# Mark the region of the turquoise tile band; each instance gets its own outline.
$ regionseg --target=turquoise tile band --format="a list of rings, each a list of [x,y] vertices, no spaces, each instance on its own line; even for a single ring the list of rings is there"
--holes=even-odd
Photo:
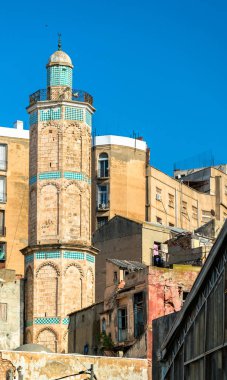
[[[80,172],[68,172],[53,171],[49,172],[44,172],[39,174],[38,177],[36,175],[31,177],[30,176],[29,183],[31,185],[37,182],[37,178],[40,180],[56,179],[63,178],[71,180],[74,180],[83,181],[89,184],[91,184],[91,179],[87,176],[84,174]]]

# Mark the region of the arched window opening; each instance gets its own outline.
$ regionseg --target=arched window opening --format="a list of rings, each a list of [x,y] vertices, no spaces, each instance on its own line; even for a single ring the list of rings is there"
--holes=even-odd
[[[102,333],[105,333],[106,331],[106,321],[104,317],[102,320],[102,326],[101,327]]]
[[[109,176],[108,161],[108,154],[106,153],[102,153],[99,155],[98,164],[98,177],[104,177],[104,178]]]

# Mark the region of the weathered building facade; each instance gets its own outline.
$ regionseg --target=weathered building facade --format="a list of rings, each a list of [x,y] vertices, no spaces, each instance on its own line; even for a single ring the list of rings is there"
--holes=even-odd
[[[24,333],[24,280],[18,279],[14,270],[4,269],[0,269],[0,350],[12,350],[19,346],[23,343]]]
[[[23,129],[23,121],[16,121],[13,128],[0,127],[0,268],[5,268],[15,270],[18,276],[24,276],[24,258],[20,251],[28,242],[28,177],[29,155],[29,131]]]
[[[189,379],[202,380],[227,379],[227,368],[226,363],[227,353],[226,349],[227,337],[227,294],[226,289],[227,285],[227,223],[226,221],[199,275],[196,280],[183,308],[177,316],[172,327],[158,348],[156,347],[157,352],[154,359],[156,360],[156,372],[153,373],[154,380],[173,380]]]
[[[97,252],[91,245],[91,122],[94,109],[92,105],[92,96],[82,91],[72,89],[72,81],[73,67],[70,57],[60,49],[50,56],[47,66],[47,90],[40,90],[30,96],[30,104],[27,109],[30,117],[29,212],[29,245],[21,251],[25,256],[26,267],[25,272],[26,285],[25,290],[25,307],[26,343],[35,342],[48,347],[54,352],[67,352],[68,312],[88,306],[94,302],[95,281],[95,256]]]
[[[127,379],[136,380],[148,380],[148,364],[146,359],[136,359],[101,357],[74,355],[68,355],[39,352],[27,352],[5,351],[0,351],[0,379],[3,380],[13,379],[18,380],[51,380],[68,377],[68,379],[83,380],[91,378],[91,365],[93,365],[93,378],[100,380],[123,380]]]
[[[131,261],[111,259],[107,260],[106,281],[106,285],[104,297],[104,310],[100,317],[100,322],[101,330],[105,328],[106,335],[110,335],[113,342],[113,351],[123,351],[127,357],[147,357],[151,362],[152,356],[152,321],[159,316],[163,316],[180,310],[201,268],[190,266],[175,266],[171,269],[163,268],[147,267],[143,264]]]

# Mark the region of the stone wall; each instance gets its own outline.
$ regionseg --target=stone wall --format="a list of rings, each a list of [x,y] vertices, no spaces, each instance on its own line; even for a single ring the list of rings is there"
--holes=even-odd
[[[78,355],[69,355],[40,353],[22,352],[2,351],[0,358],[0,366],[2,373],[1,380],[6,379],[6,370],[13,367],[17,368],[21,365],[22,369],[23,380],[53,380],[62,376],[65,376],[80,372],[90,368],[92,363],[94,365],[94,370],[97,380],[124,380],[128,379],[133,380],[148,380],[148,365],[146,359],[129,359],[123,358],[97,357]],[[66,380],[78,380],[87,379],[88,375],[67,377]],[[7,364],[4,370],[3,363]],[[10,362],[3,362],[3,360],[7,360]],[[15,380],[19,380],[18,375]]]

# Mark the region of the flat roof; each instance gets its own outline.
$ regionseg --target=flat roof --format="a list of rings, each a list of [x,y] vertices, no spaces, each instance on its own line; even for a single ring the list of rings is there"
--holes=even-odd
[[[18,124],[15,123],[13,128],[5,127],[0,127],[0,137],[7,137],[16,138],[29,139],[29,130],[27,130],[23,129],[23,125],[22,122]]]
[[[116,145],[130,147],[132,148],[141,150],[146,151],[147,147],[147,146],[146,142],[138,139],[121,136],[111,135],[104,135],[102,136],[98,136],[94,137],[93,142],[93,146],[112,145]]]

